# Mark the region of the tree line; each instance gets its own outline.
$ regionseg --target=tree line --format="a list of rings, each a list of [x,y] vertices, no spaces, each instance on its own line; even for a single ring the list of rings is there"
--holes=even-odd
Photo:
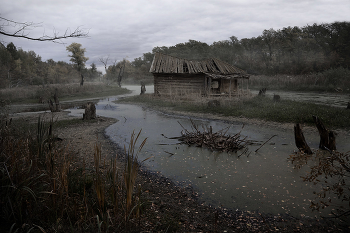
[[[21,48],[17,48],[12,42],[6,46],[0,42],[0,88],[9,88],[19,86],[38,85],[79,82],[81,75],[80,73],[84,74],[87,80],[95,80],[102,77],[102,73],[96,69],[96,63],[92,63],[89,68],[85,68],[85,60],[83,65],[81,64],[79,59],[71,64],[63,61],[59,61],[57,62],[52,59],[48,59],[47,61],[42,61],[42,58],[33,51],[25,51]],[[71,62],[74,58],[72,56]]]
[[[75,62],[80,61],[78,57],[71,56],[73,64],[60,61],[56,62],[50,59],[45,62],[33,51],[27,52],[17,48],[12,42],[6,46],[0,43],[0,88],[7,87],[42,84],[79,82],[82,73],[87,81],[98,80],[104,80],[109,83],[115,82],[119,84],[122,80],[129,83],[152,82],[152,76],[149,72],[154,53],[159,52],[181,58],[199,60],[214,57],[245,70],[250,74],[267,75],[296,75],[313,74],[339,68],[347,70],[350,66],[350,22],[335,22],[309,25],[302,27],[287,27],[277,30],[272,29],[264,30],[260,36],[256,37],[239,39],[233,35],[227,40],[214,42],[210,45],[206,43],[194,40],[169,46],[154,47],[151,52],[144,53],[141,57],[135,58],[133,62],[125,59],[108,64],[108,59],[101,58],[100,62],[104,64],[106,73],[105,75],[98,71],[94,62],[86,69],[84,58],[82,64]],[[80,44],[74,43],[78,45],[77,56],[83,49]],[[70,52],[75,51],[73,47]]]
[[[236,36],[231,36],[229,40],[214,42],[210,45],[199,41],[191,40],[168,47],[155,47],[151,53],[159,52],[183,58],[192,59],[202,59],[211,57],[215,57],[230,64],[234,65],[246,70],[252,74],[262,74],[266,75],[285,74],[296,75],[323,71],[332,68],[342,67],[346,68],[350,67],[350,22],[335,22],[333,23],[315,24],[302,27],[288,27],[277,30],[272,29],[264,30],[260,36],[238,40]]]

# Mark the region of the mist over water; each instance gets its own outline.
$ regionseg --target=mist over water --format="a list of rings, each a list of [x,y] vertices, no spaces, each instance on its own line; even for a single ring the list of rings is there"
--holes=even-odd
[[[200,195],[200,200],[209,204],[235,210],[245,210],[276,214],[287,213],[296,216],[315,216],[319,215],[309,209],[310,200],[315,198],[313,191],[317,188],[311,184],[303,182],[300,176],[305,174],[305,168],[301,170],[295,170],[287,157],[296,150],[293,129],[284,130],[252,125],[245,125],[241,133],[242,137],[247,135],[247,139],[263,143],[276,134],[271,140],[255,153],[260,145],[249,146],[249,152],[239,157],[242,151],[235,153],[228,153],[212,152],[204,148],[192,147],[185,145],[179,145],[177,140],[164,138],[163,133],[167,138],[180,136],[182,129],[179,122],[187,129],[191,131],[191,120],[187,117],[166,114],[131,104],[116,104],[112,102],[120,97],[111,97],[100,101],[97,105],[97,115],[116,118],[120,121],[106,128],[106,134],[121,147],[128,145],[132,132],[138,133],[142,129],[137,146],[147,137],[147,142],[139,156],[140,161],[152,156],[152,158],[144,162],[144,166],[150,170],[161,174],[184,186],[191,185]],[[230,123],[196,118],[192,120],[198,125],[212,126],[214,132],[230,126],[228,134],[235,134],[242,129],[242,123],[237,122]],[[338,135],[337,146],[339,151],[345,152],[350,150],[349,141],[350,135]],[[317,131],[310,133],[305,133],[306,140],[312,148],[318,148],[319,139]],[[131,95],[140,94],[140,86],[127,86],[128,89],[135,90]],[[73,115],[81,115],[83,110],[79,109],[71,109]],[[153,86],[146,86],[147,94],[153,91]],[[329,213],[332,209],[326,209],[323,214]]]

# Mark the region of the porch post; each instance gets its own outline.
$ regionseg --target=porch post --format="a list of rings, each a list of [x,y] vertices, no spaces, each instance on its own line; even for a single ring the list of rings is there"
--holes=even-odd
[[[211,77],[209,77],[208,80],[208,95],[212,94],[211,93]]]
[[[231,98],[231,80],[230,78],[229,91],[229,98]]]

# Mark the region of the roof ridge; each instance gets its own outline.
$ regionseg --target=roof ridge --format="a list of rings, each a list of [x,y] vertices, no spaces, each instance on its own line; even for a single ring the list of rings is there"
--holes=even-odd
[[[150,72],[155,73],[206,73],[210,72],[225,75],[230,75],[234,74],[249,75],[245,71],[233,65],[231,65],[226,62],[220,60],[220,59],[213,57],[200,60],[195,59],[191,60],[177,57],[172,55],[168,55],[160,52],[155,52],[153,61],[150,68]],[[183,68],[186,64],[187,68],[185,71]]]

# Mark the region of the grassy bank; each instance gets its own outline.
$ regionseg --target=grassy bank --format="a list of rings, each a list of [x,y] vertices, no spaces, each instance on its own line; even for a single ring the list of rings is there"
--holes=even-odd
[[[350,93],[350,81],[348,77],[350,76],[350,70],[345,68],[338,68],[334,69],[330,69],[322,72],[300,75],[284,75],[282,74],[270,76],[264,75],[253,75],[250,77],[249,84],[250,88],[259,90],[263,88],[274,89],[286,90],[291,91],[304,91],[327,92],[335,92]]]
[[[0,100],[5,100],[11,103],[20,103],[24,104],[29,103],[37,103],[41,101],[47,102],[48,99],[52,98],[56,92],[60,101],[70,100],[74,99],[95,98],[107,96],[117,95],[124,94],[129,92],[127,89],[118,87],[117,85],[108,85],[101,83],[85,82],[83,86],[81,86],[78,84],[55,84],[43,86],[35,86],[21,87],[2,89],[0,91]]]
[[[312,125],[314,124],[312,116],[315,115],[320,117],[326,126],[333,128],[350,128],[350,110],[343,108],[332,107],[303,102],[299,102],[288,100],[282,100],[279,102],[274,102],[269,98],[256,96],[250,99],[242,100],[223,105],[213,108],[209,108],[206,101],[201,101],[204,103],[193,103],[176,101],[172,101],[168,99],[163,99],[149,95],[144,96],[137,96],[126,98],[120,101],[131,103],[138,103],[156,107],[167,108],[172,110],[196,113],[208,113],[221,115],[225,116],[242,117],[250,119],[257,119],[285,123],[303,123]]]

